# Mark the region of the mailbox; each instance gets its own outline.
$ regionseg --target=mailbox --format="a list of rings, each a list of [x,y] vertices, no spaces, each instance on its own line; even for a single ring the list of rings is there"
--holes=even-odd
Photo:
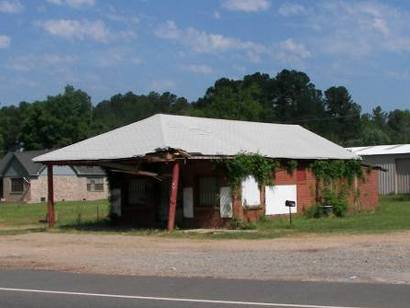
[[[296,202],[295,201],[287,200],[285,202],[285,206],[288,207],[294,207],[296,206]]]

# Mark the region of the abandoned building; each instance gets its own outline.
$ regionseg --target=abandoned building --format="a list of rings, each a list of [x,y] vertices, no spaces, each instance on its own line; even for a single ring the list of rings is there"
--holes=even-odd
[[[191,227],[222,227],[233,218],[238,220],[253,221],[264,215],[278,215],[288,213],[289,209],[285,205],[285,200],[293,200],[297,206],[291,209],[294,213],[301,213],[315,202],[316,179],[309,167],[314,160],[347,160],[359,158],[355,154],[300,126],[194,117],[158,114],[145,119],[85,140],[55,151],[38,156],[33,160],[48,165],[49,191],[49,222],[53,223],[53,166],[68,165],[90,165],[103,167],[109,174],[112,213],[125,222],[148,227],[167,225],[169,230],[173,229],[175,225]],[[297,168],[292,173],[279,169],[273,175],[274,185],[260,186],[251,175],[243,180],[239,191],[233,191],[224,172],[215,167],[215,161],[219,159],[229,159],[242,152],[258,153],[267,159],[285,159],[297,161]],[[363,208],[374,208],[378,202],[377,183],[377,170],[372,170],[366,173],[366,179],[355,182],[356,188],[361,191],[359,201]]]

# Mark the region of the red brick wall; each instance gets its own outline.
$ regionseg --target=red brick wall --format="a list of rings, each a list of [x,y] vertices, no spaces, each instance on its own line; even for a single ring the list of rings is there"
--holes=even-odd
[[[226,176],[221,171],[216,169],[214,163],[208,160],[189,160],[185,163],[181,163],[181,178],[179,187],[177,211],[182,212],[182,192],[184,187],[192,187],[194,192],[194,207],[193,205],[194,218],[182,218],[182,225],[188,227],[223,227],[230,223],[230,219],[224,219],[220,217],[219,208],[204,208],[198,207],[198,202],[196,194],[198,187],[197,179],[201,176],[217,176],[219,186],[229,186]],[[304,166],[302,161],[297,169],[291,175],[285,170],[277,170],[273,181],[275,185],[297,185],[297,203],[298,207],[297,212],[302,213],[310,206],[316,203],[316,179],[312,172]],[[377,170],[374,170],[370,173],[365,172],[366,179],[357,181],[357,187],[361,193],[359,198],[355,198],[353,192],[350,198],[351,203],[355,204],[355,208],[362,210],[372,209],[376,207],[378,201]],[[233,217],[237,219],[250,222],[255,221],[265,214],[265,193],[264,186],[261,190],[261,202],[260,207],[253,209],[245,209],[242,205],[240,194],[233,194],[232,198],[233,208]],[[153,219],[156,213],[145,209],[137,216],[144,216],[144,210],[147,217]]]
[[[363,211],[374,210],[378,203],[379,199],[378,180],[378,176],[379,170],[372,170],[369,172],[366,170],[364,170],[364,179],[359,179],[357,182],[357,188],[359,193],[359,199],[353,192],[350,197],[350,202],[354,205],[353,210]]]

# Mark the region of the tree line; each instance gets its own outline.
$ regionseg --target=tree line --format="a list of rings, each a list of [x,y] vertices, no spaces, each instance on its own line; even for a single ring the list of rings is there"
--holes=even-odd
[[[152,92],[146,95],[138,95],[131,92],[113,95],[109,100],[103,100],[94,106],[89,95],[85,92],[70,86],[66,86],[63,93],[30,103],[22,102],[17,106],[12,105],[0,107],[0,152],[4,154],[8,151],[58,148],[104,132],[142,119],[157,113],[185,115],[290,124],[298,124],[320,135],[344,146],[354,146],[401,143],[410,143],[410,110],[401,110],[383,111],[380,106],[374,108],[371,113],[362,113],[361,106],[353,100],[347,88],[340,86],[331,87],[324,91],[318,89],[304,72],[289,70],[283,70],[275,76],[259,73],[245,76],[237,80],[222,78],[216,81],[201,98],[192,102],[169,92],[161,93]]]

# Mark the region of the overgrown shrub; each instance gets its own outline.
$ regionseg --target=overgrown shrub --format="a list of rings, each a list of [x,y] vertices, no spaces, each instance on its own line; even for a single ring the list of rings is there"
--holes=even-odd
[[[309,218],[314,218],[327,217],[328,214],[324,206],[332,206],[332,214],[337,217],[342,217],[346,216],[348,209],[348,204],[345,191],[337,193],[333,192],[326,188],[323,193],[323,198],[321,203],[315,204],[313,205],[305,211],[305,216]]]
[[[343,217],[346,215],[348,208],[348,204],[345,192],[342,191],[338,193],[333,192],[327,189],[324,192],[323,198],[324,202],[324,205],[331,205],[333,208],[333,214],[338,217]]]

